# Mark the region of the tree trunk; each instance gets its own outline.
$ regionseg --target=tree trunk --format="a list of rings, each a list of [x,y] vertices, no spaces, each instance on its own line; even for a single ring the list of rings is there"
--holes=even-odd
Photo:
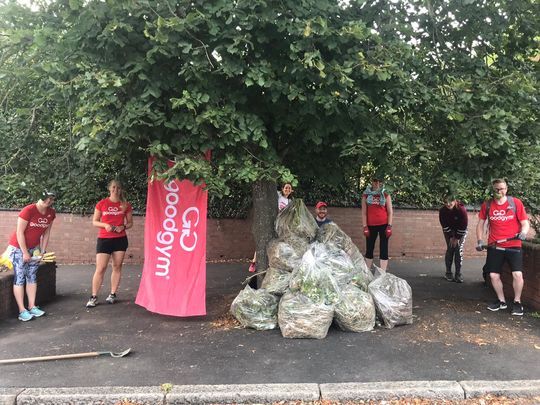
[[[275,182],[262,180],[258,180],[253,185],[252,190],[253,212],[252,234],[253,234],[256,246],[256,252],[257,272],[264,271],[268,268],[268,259],[266,251],[266,247],[269,241],[275,237],[274,223],[278,212],[277,203],[277,190]],[[257,287],[262,283],[263,276],[257,276]]]

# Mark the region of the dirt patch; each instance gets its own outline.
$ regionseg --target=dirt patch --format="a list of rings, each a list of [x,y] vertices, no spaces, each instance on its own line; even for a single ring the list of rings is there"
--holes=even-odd
[[[242,326],[230,312],[227,312],[214,321],[211,322],[211,326],[213,329],[224,330],[228,330],[238,328],[243,328]]]
[[[283,401],[274,403],[271,405],[527,405],[538,404],[540,401],[540,396],[529,398],[509,398],[488,395],[472,399],[462,400],[444,400],[422,399],[417,398],[394,400],[368,401],[357,401],[344,403],[332,401],[316,401],[312,402],[296,401]],[[116,402],[115,405],[141,405],[138,403],[125,400],[124,401]],[[223,405],[231,405],[229,404],[220,404]]]
[[[410,343],[421,344],[427,342],[438,342],[450,346],[462,343],[467,343],[482,346],[492,345],[497,346],[501,345],[530,346],[540,349],[540,337],[538,333],[538,320],[530,317],[512,317],[505,313],[496,314],[496,318],[485,311],[485,306],[475,301],[465,301],[453,302],[442,300],[431,302],[424,301],[425,305],[437,306],[438,312],[427,315],[418,315],[412,325],[408,326],[405,332],[411,336]]]
[[[287,402],[283,401],[278,403],[274,403],[273,405],[361,405],[359,404],[366,405],[523,405],[536,404],[540,401],[540,397],[528,398],[510,398],[487,395],[482,397],[464,400],[444,400],[422,399],[417,398],[394,400],[370,401],[358,401],[341,403],[332,401],[327,401],[305,402],[301,401],[293,402]]]

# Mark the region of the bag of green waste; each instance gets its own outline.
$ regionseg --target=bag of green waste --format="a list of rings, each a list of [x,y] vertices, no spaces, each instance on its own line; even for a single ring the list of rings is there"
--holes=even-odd
[[[292,274],[292,273],[285,270],[270,267],[267,271],[261,286],[264,289],[269,293],[280,296],[283,295],[288,288]]]
[[[267,253],[270,267],[291,272],[301,264],[302,257],[307,250],[309,246],[307,239],[298,238],[298,237],[291,236],[284,239],[274,239],[269,242],[267,246]]]
[[[330,260],[330,253],[324,244],[315,241],[303,256],[301,265],[293,271],[289,287],[292,292],[299,292],[309,298],[316,303],[324,303],[330,305],[335,303],[339,300],[340,288],[338,283],[332,272]]]
[[[283,337],[288,338],[309,338],[322,339],[326,337],[329,328],[332,322],[334,312],[333,306],[322,303],[316,303],[301,293],[295,292],[287,291],[280,300],[278,314],[278,320],[280,329]]]
[[[368,289],[373,298],[377,312],[384,324],[384,327],[389,328],[400,325],[407,324],[412,324],[413,320],[412,315],[412,290],[409,284],[405,280],[387,272],[386,271],[369,284]]]
[[[313,216],[305,205],[302,199],[294,199],[281,211],[280,211],[276,219],[275,226],[276,232],[279,238],[285,238],[293,236],[303,239],[307,241],[311,241],[315,238],[318,228],[318,226]]]
[[[263,289],[254,290],[248,284],[238,295],[234,300],[231,305],[230,311],[235,318],[245,327],[261,330],[275,329],[277,325],[278,298]]]
[[[325,244],[329,247],[334,246],[344,251],[350,258],[355,269],[353,279],[353,283],[363,290],[367,292],[367,285],[373,280],[373,276],[366,264],[363,256],[350,237],[336,224],[332,222],[324,225],[319,228],[316,237],[317,241]]]
[[[327,267],[341,289],[343,288],[351,282],[356,274],[358,273],[354,266],[352,261],[347,253],[333,245],[329,244],[327,245],[322,245],[325,249],[325,254],[321,254],[315,259],[318,260],[318,265],[322,267]]]
[[[335,306],[335,319],[338,326],[344,331],[359,332],[372,331],[375,325],[376,314],[374,302],[370,294],[365,292],[352,284],[342,290],[341,298]]]

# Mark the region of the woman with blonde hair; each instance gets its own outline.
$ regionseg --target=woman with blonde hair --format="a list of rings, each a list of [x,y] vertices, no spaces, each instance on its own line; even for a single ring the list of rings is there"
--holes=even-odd
[[[132,207],[125,199],[123,192],[122,184],[117,180],[113,180],[108,184],[109,195],[110,196],[98,202],[95,208],[92,225],[100,229],[97,240],[96,253],[96,269],[92,281],[92,294],[86,305],[88,309],[96,306],[98,302],[97,297],[102,284],[104,276],[110,260],[112,257],[111,291],[109,295],[106,299],[106,303],[113,304],[117,301],[116,294],[120,283],[123,261],[128,245],[126,230],[133,226]]]

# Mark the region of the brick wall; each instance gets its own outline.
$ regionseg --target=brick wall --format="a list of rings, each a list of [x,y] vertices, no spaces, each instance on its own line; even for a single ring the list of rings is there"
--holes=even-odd
[[[438,211],[412,210],[395,210],[394,218],[393,235],[390,241],[390,256],[395,258],[400,257],[420,257],[439,256],[444,253],[444,241],[438,219]],[[48,250],[56,252],[58,263],[65,264],[93,263],[95,259],[95,245],[97,230],[91,223],[91,217],[69,214],[58,214],[53,226]],[[244,220],[224,219],[208,219],[207,240],[207,260],[234,259],[246,259],[252,257],[255,247],[251,231],[251,219]],[[328,209],[330,216],[353,240],[363,253],[365,246],[365,240],[362,234],[361,219],[361,210],[357,208],[331,208]],[[144,217],[134,216],[134,228],[128,230],[129,246],[126,263],[143,263],[144,251],[143,245],[144,229]],[[10,235],[15,229],[18,211],[0,211],[0,251],[6,246]],[[466,241],[465,256],[482,256],[486,254],[476,252],[474,248],[476,242],[475,231],[477,220],[477,212],[469,213],[469,234]]]

